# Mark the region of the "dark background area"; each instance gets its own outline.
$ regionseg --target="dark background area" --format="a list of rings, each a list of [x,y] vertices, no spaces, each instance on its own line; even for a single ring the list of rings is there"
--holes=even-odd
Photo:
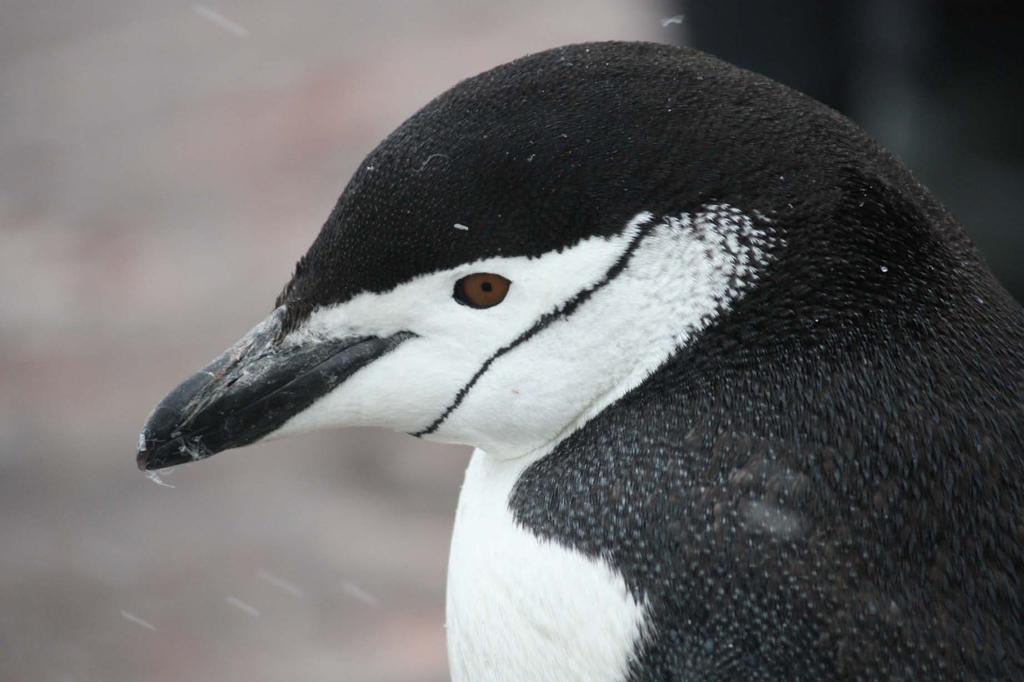
[[[805,92],[852,118],[894,152],[961,221],[997,275],[1018,300],[1024,300],[1024,120],[1024,6],[1018,3],[975,0],[793,0],[685,0],[676,4],[687,33],[680,40],[744,67],[757,71]]]

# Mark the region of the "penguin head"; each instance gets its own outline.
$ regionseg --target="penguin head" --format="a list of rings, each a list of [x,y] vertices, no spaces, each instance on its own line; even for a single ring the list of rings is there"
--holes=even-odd
[[[160,468],[273,436],[328,426],[373,425],[447,442],[474,444],[498,456],[515,457],[541,448],[626,393],[721,320],[768,275],[786,248],[797,213],[812,212],[807,182],[829,183],[844,161],[845,120],[792,91],[692,51],[640,43],[603,43],[562,48],[523,58],[462,82],[407,120],[364,160],[281,295],[271,316],[215,361],[174,390],[153,412],[140,438],[139,467]],[[810,180],[798,178],[799,150],[824,141],[835,146]],[[804,118],[794,129],[790,107]]]

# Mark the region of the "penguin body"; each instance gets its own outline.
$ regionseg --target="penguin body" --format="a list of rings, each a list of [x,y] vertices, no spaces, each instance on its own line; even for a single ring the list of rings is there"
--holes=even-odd
[[[477,445],[459,504],[449,570],[449,658],[455,680],[622,680],[1017,679],[1024,673],[1024,314],[978,259],[962,229],[898,162],[840,115],[778,84],[690,50],[629,42],[568,46],[527,57],[467,80],[424,107],[366,158],[266,322],[158,405],[143,433],[139,464],[152,469],[274,435],[332,425],[377,424],[426,438]]]

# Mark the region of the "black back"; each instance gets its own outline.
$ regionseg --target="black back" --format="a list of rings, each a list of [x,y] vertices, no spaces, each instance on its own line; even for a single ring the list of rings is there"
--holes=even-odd
[[[363,163],[281,298],[294,325],[316,306],[344,300],[361,290],[384,291],[417,274],[493,255],[528,255],[568,246],[589,235],[616,232],[638,211],[675,215],[718,201],[766,216],[783,244],[755,288],[650,379],[590,422],[525,472],[510,501],[517,519],[535,532],[610,561],[651,609],[651,631],[632,666],[632,680],[1024,679],[1024,429],[1024,315],[979,261],[960,227],[897,162],[846,119],[796,92],[693,51],[648,44],[607,43],[566,47],[527,57],[466,81],[433,101],[390,136]]]

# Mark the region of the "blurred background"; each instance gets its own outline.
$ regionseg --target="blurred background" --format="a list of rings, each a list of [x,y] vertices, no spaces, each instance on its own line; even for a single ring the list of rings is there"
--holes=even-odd
[[[360,160],[382,137],[433,96],[465,77],[523,54],[570,42],[616,38],[691,44],[800,88],[853,117],[897,153],[958,216],[1009,288],[1023,295],[1024,146],[1021,23],[1010,3],[897,0],[764,2],[752,0],[522,0],[518,2],[305,0],[277,3],[92,0],[88,3],[0,1],[0,680],[357,680],[447,680],[443,621],[445,566],[452,516],[468,452],[367,429],[317,434],[230,452],[150,481],[133,467],[137,433],[149,410],[176,382],[217,354],[266,313]]]

